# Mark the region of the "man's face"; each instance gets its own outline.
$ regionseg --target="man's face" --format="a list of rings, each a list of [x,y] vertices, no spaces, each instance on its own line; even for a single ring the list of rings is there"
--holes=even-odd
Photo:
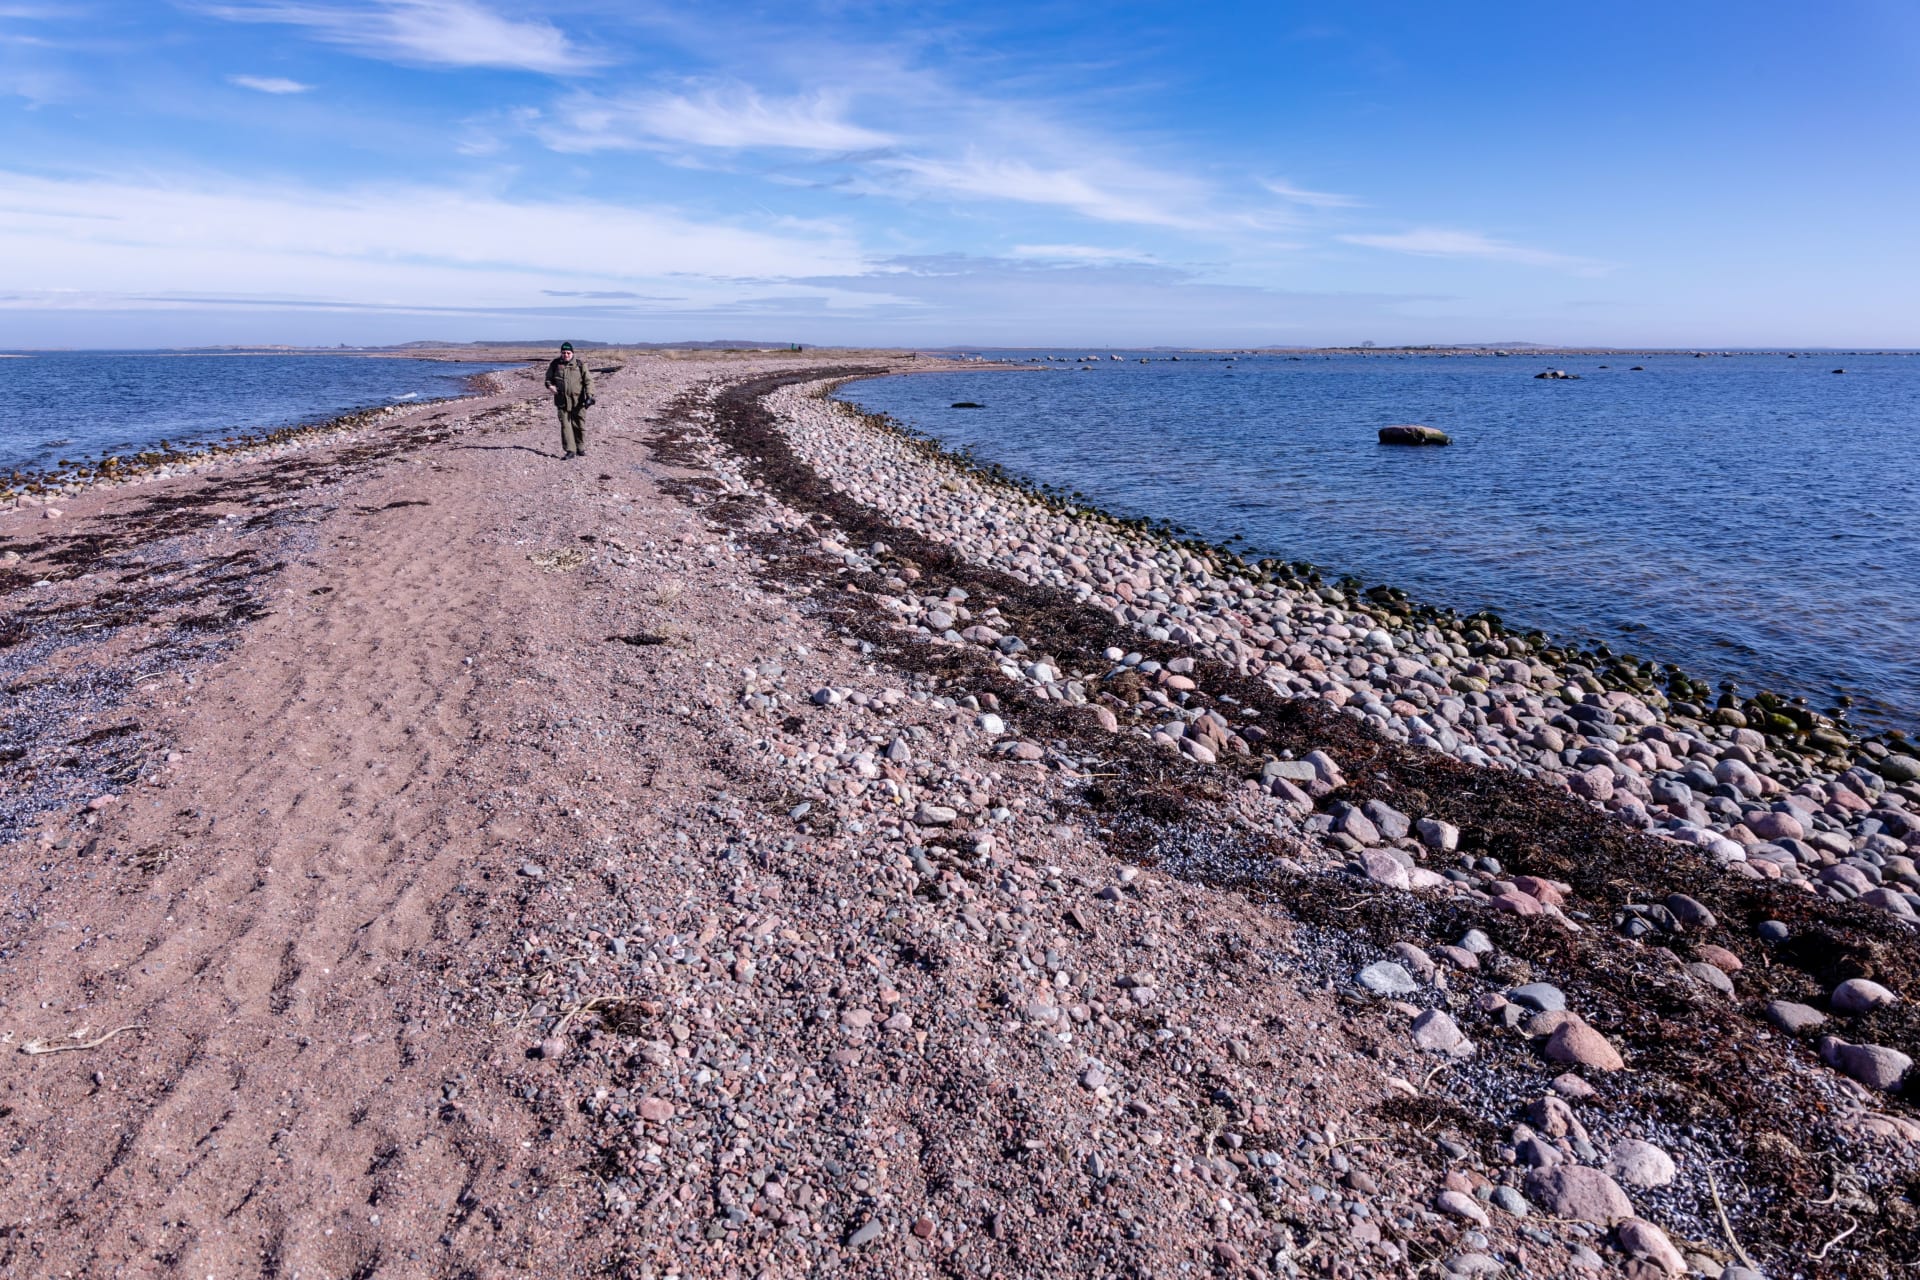
[[[572,361],[574,353],[571,349],[561,351],[560,356],[563,362]]]

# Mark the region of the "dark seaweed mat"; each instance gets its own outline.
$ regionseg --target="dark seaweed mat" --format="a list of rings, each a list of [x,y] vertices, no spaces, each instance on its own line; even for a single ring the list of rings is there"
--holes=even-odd
[[[1337,797],[1359,803],[1376,796],[1411,814],[1437,816],[1461,827],[1463,850],[1498,858],[1506,872],[1562,879],[1573,885],[1576,905],[1603,919],[1617,907],[1683,890],[1710,906],[1719,926],[1676,940],[1676,947],[1711,940],[1743,958],[1733,1003],[1688,984],[1649,950],[1595,928],[1575,935],[1543,921],[1500,916],[1328,875],[1296,877],[1258,869],[1287,851],[1283,842],[1226,860],[1210,847],[1193,859],[1198,878],[1229,885],[1318,927],[1364,938],[1377,949],[1403,939],[1432,946],[1479,926],[1518,964],[1501,982],[1548,978],[1631,1058],[1632,1071],[1596,1081],[1605,1120],[1706,1152],[1723,1180],[1719,1189],[1747,1251],[1796,1275],[1892,1276],[1920,1264],[1920,1180],[1909,1158],[1840,1132],[1832,1121],[1844,1105],[1834,1075],[1760,1019],[1770,998],[1814,1000],[1840,976],[1920,973],[1920,942],[1884,913],[1731,877],[1698,852],[1639,833],[1534,780],[1387,740],[1317,700],[1283,698],[1261,681],[1202,660],[1189,706],[1228,695],[1257,710],[1271,750],[1329,750],[1352,781]],[[864,593],[885,589],[882,574],[844,574],[839,562],[790,537],[753,533],[746,540],[778,556],[777,575],[810,591],[813,607],[896,666],[934,676],[956,692],[991,693],[1020,717],[1024,735],[1100,761],[1100,772],[1119,775],[1088,786],[1083,797],[1119,854],[1176,865],[1187,856],[1167,846],[1170,826],[1218,833],[1222,777],[1257,771],[1257,761],[1231,758],[1212,770],[1156,753],[1135,738],[1099,732],[1086,711],[1032,698],[978,653],[954,646],[906,643]],[[722,390],[712,431],[760,484],[796,510],[830,519],[855,544],[887,543],[892,561],[920,570],[919,594],[960,586],[980,608],[992,603],[1034,651],[1084,656],[1114,645],[1166,660],[1181,651],[1148,640],[1064,592],[965,562],[950,549],[835,491],[794,453],[761,399],[784,385],[879,372],[843,366],[746,379]],[[1711,1252],[1727,1255],[1697,1171],[1658,1198]],[[1840,1033],[1920,1055],[1920,1017],[1909,1003],[1868,1017]],[[697,464],[690,398],[668,414],[654,442],[663,460]],[[1793,939],[1778,949],[1759,942],[1751,927],[1766,918],[1787,922]],[[743,523],[753,500],[731,496],[706,505],[721,522]],[[1494,1091],[1517,1105],[1559,1071],[1538,1063],[1525,1087]],[[1868,1203],[1829,1194],[1840,1169],[1865,1182]],[[930,458],[979,472],[968,462],[901,432]],[[1816,1265],[1811,1257],[1853,1223],[1859,1227]]]

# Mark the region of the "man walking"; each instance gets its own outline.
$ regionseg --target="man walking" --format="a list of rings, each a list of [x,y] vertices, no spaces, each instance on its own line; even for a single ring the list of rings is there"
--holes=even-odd
[[[592,377],[584,362],[576,358],[571,342],[563,342],[558,356],[549,363],[544,386],[553,393],[560,424],[563,453],[566,458],[585,457],[583,413],[594,403]]]

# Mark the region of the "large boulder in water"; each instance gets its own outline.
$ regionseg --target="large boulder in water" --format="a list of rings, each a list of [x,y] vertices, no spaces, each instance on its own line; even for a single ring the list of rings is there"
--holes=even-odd
[[[1436,428],[1420,425],[1394,425],[1380,428],[1378,433],[1379,443],[1391,445],[1432,445],[1445,446],[1451,443],[1450,437],[1443,431]]]

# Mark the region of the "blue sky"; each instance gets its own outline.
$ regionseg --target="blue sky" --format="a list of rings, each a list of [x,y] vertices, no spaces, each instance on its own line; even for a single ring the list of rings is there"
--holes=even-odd
[[[726,337],[818,343],[1192,345],[1502,341],[1675,345],[1920,345],[1920,6],[1908,0],[1581,5],[992,3],[523,4],[508,0],[0,0],[0,346],[370,342],[566,335],[623,341]]]

